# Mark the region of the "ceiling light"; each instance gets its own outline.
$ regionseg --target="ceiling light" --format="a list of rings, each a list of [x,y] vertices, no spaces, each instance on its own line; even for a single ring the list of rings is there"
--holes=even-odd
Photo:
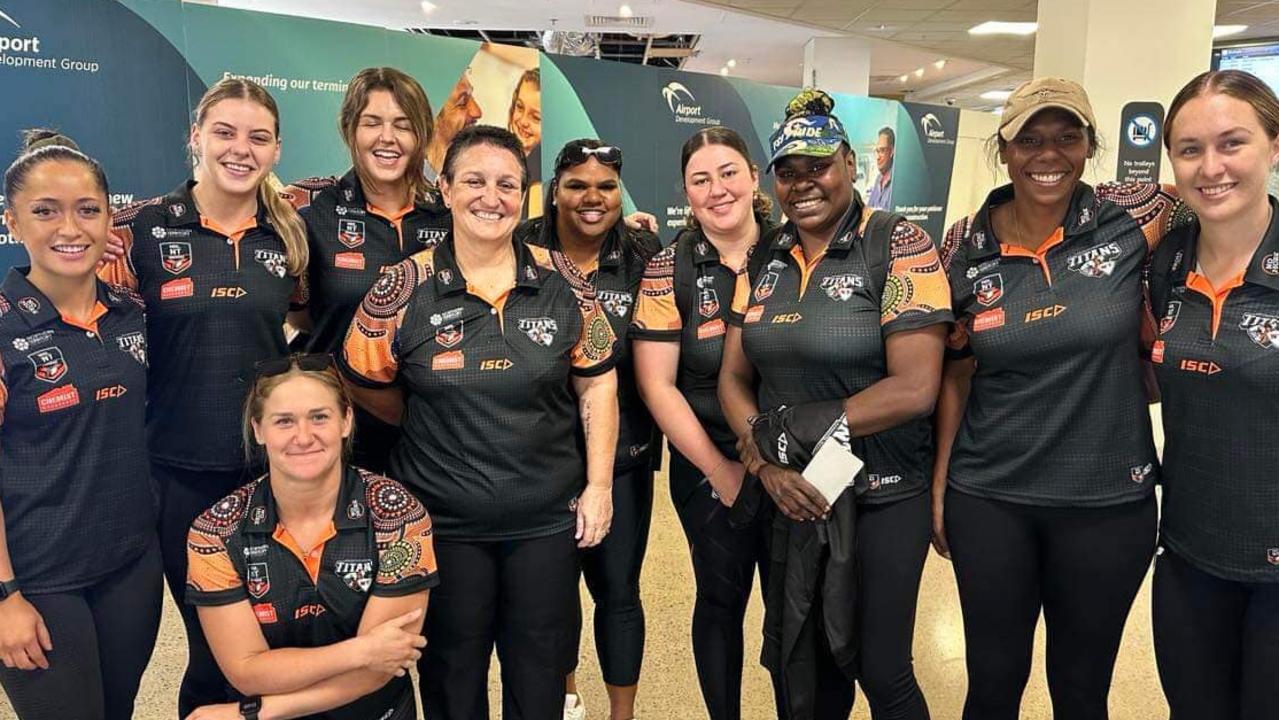
[[[899,77],[899,81],[904,84],[904,83],[908,82],[909,76],[908,74],[904,74]]]
[[[424,14],[429,14],[436,10],[437,6],[433,3],[428,0],[423,0],[420,4],[421,9]]]
[[[720,76],[727,76],[729,73],[729,68],[727,67],[721,67],[719,71]]]
[[[981,99],[993,101],[1006,101],[1011,96],[1012,92],[1011,90],[993,90],[982,93],[980,96]]]
[[[925,70],[921,67],[922,68],[918,68],[914,71],[914,75],[917,77],[923,77]]]
[[[633,11],[631,7],[627,4],[622,4],[619,8],[618,13],[620,17],[625,18],[629,18],[633,17]]]
[[[987,21],[969,29],[967,33],[975,35],[993,35],[998,34],[1029,35],[1035,33],[1037,29],[1037,23],[1031,22],[1013,22]]]
[[[936,69],[941,70],[945,67],[947,63],[947,59],[939,59],[932,64]]]
[[[731,58],[727,60],[726,65],[729,68],[735,68],[737,64],[736,60]]]
[[[1212,38],[1217,39],[1238,34],[1248,29],[1248,25],[1214,25]]]

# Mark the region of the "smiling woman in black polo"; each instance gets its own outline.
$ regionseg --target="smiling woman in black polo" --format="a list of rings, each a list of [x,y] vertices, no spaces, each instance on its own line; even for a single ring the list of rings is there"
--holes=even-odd
[[[303,717],[313,720],[409,720],[417,716],[408,673],[425,643],[420,632],[429,589],[437,583],[431,521],[421,504],[399,484],[346,463],[353,426],[352,403],[330,355],[302,355],[261,362],[244,411],[244,436],[263,446],[270,473],[218,501],[194,522],[188,538],[189,571],[185,601],[194,606],[218,664],[241,698],[238,703],[207,705],[195,710],[185,720],[279,720]]]
[[[509,720],[551,718],[562,712],[564,679],[573,659],[580,616],[577,548],[597,546],[609,530],[612,512],[612,470],[617,432],[617,387],[612,354],[614,335],[597,302],[579,301],[568,282],[551,267],[549,252],[514,239],[526,180],[521,145],[509,131],[485,125],[464,129],[448,148],[439,187],[453,214],[454,230],[443,242],[396,265],[378,280],[355,315],[340,361],[366,407],[389,420],[403,415],[403,436],[391,459],[391,472],[430,507],[435,518],[442,582],[427,618],[428,647],[421,665],[423,703],[432,718],[465,720],[488,716],[487,671],[495,642],[502,661],[503,716]]]

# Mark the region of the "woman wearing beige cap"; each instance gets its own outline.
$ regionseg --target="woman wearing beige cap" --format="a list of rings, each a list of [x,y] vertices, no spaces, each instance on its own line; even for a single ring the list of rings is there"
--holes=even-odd
[[[1142,297],[1141,274],[1152,246],[1166,231],[1180,205],[1172,191],[1149,185],[1103,185],[1094,189],[1079,179],[1097,147],[1096,123],[1086,92],[1073,81],[1043,77],[1019,87],[1007,101],[994,144],[1012,182],[991,192],[978,213],[951,226],[942,245],[957,316],[936,415],[938,453],[934,469],[934,545],[954,563],[964,617],[969,683],[964,720],[1015,720],[1030,671],[1034,633],[1041,609],[1046,622],[1048,682],[1055,718],[1107,718],[1107,695],[1125,621],[1155,548],[1157,466],[1140,353]]]

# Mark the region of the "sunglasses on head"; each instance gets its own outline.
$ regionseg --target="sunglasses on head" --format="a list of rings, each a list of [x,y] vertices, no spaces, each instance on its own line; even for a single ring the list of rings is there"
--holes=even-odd
[[[323,353],[307,354],[295,353],[287,356],[259,361],[253,365],[258,378],[265,378],[285,374],[295,365],[302,371],[326,371],[331,369],[336,371],[336,362],[334,356],[329,353]]]
[[[581,164],[593,157],[602,164],[616,167],[620,167],[622,163],[622,153],[619,147],[611,146],[604,146],[593,148],[580,145],[571,145],[564,148],[561,152],[556,165],[562,167]]]

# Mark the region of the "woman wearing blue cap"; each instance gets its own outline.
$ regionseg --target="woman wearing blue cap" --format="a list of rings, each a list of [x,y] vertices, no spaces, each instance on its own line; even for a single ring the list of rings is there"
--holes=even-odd
[[[945,331],[952,320],[949,289],[928,233],[899,215],[869,210],[853,189],[854,172],[847,137],[826,93],[807,89],[789,103],[785,121],[769,142],[776,196],[790,222],[760,240],[736,286],[719,383],[720,399],[753,482],[739,495],[734,513],[779,510],[773,517],[771,569],[766,596],[764,660],[780,690],[779,714],[786,718],[847,718],[854,700],[853,680],[861,682],[875,720],[929,718],[927,707],[914,676],[911,655],[916,599],[929,540],[928,484],[931,435],[927,419],[939,385]],[[850,489],[825,495],[800,474],[828,434],[866,463],[864,473],[845,463]],[[762,502],[761,485],[773,503]]]

